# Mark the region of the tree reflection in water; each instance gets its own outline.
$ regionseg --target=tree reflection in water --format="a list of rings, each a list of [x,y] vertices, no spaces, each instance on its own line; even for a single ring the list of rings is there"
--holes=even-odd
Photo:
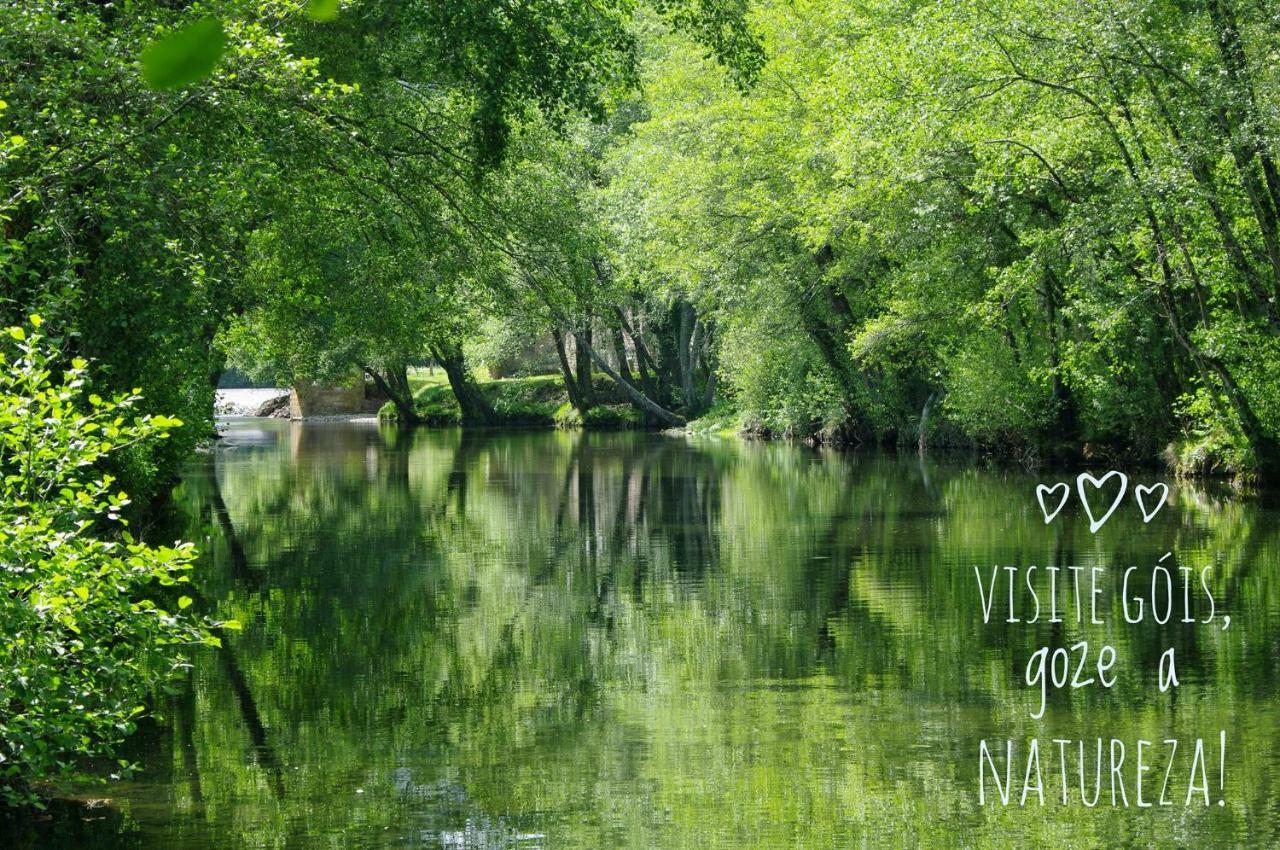
[[[114,789],[117,815],[92,841],[171,847],[842,847],[846,846],[1129,842],[1160,845],[1280,841],[1276,796],[1276,629],[1280,584],[1271,580],[1280,553],[1275,510],[1182,485],[1152,524],[1122,510],[1097,537],[1070,511],[1046,527],[1033,499],[1034,476],[906,457],[820,452],[794,445],[687,441],[658,435],[377,430],[369,425],[268,423],[234,427],[214,464],[193,466],[177,497],[205,554],[200,579],[204,604],[246,625],[223,653],[200,657],[190,688],[171,699],[169,726],[139,738],[143,777]],[[976,806],[979,739],[1214,737],[1222,727],[1232,736],[1224,807],[1145,810]],[[1149,565],[1171,548],[1185,564],[1215,563],[1214,592],[1238,626],[1229,630],[1124,624],[1117,591],[1105,596],[1109,625],[983,623],[973,565]],[[1055,693],[1043,723],[1029,719],[1034,693],[1020,682],[1030,652],[1083,639],[1117,646],[1122,675],[1113,690]],[[1168,646],[1176,646],[1182,686],[1169,696],[1154,688],[1155,662]]]

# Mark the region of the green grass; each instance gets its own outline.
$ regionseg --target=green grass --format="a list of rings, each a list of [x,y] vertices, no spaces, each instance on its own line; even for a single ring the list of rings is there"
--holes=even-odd
[[[699,436],[732,437],[739,435],[743,429],[740,413],[730,404],[722,400],[701,417],[688,423],[685,429],[689,434]]]
[[[437,366],[433,369],[416,367],[408,369],[408,378],[410,387],[414,392],[416,396],[421,390],[431,386],[448,385],[448,378],[445,370]]]
[[[642,427],[642,416],[628,404],[621,403],[612,384],[605,379],[597,379],[596,394],[603,403],[597,404],[583,417],[569,402],[560,375],[543,375],[478,381],[481,390],[489,400],[497,417],[497,424],[504,426],[550,428],[554,427],[611,430]],[[425,424],[438,427],[457,426],[461,421],[461,412],[444,372],[438,368],[433,375],[422,369],[411,370],[409,378],[414,391],[415,405]],[[379,413],[380,418],[395,420],[397,411],[389,402]]]

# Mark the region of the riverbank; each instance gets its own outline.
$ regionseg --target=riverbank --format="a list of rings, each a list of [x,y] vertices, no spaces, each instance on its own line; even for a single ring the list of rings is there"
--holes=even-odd
[[[645,419],[621,394],[613,382],[601,376],[592,381],[593,404],[583,414],[572,404],[560,375],[534,375],[476,382],[493,410],[495,419],[490,425],[495,427],[532,428],[585,428],[591,430],[627,430],[645,428]],[[415,410],[424,426],[450,427],[462,424],[462,412],[452,389],[443,376],[428,375],[416,377],[414,395]],[[388,402],[377,413],[381,421],[398,421],[399,414],[394,404]]]
[[[814,446],[924,452],[932,456],[953,456],[985,459],[994,463],[1031,470],[1046,467],[1144,469],[1158,470],[1178,479],[1228,481],[1237,491],[1266,486],[1269,480],[1250,456],[1203,436],[1171,442],[1154,455],[1145,455],[1131,448],[1085,443],[982,443],[964,439],[944,427],[931,435],[923,448],[918,434],[907,434],[883,440],[860,441],[851,437],[851,430],[843,424],[784,431],[774,430],[727,407],[722,406],[687,424],[683,430],[690,435],[706,437],[794,441]]]
[[[919,451],[920,441],[918,433],[892,434],[882,439],[859,440],[848,423],[830,423],[776,430],[723,402],[682,427],[672,428],[650,421],[628,401],[613,381],[599,375],[592,385],[595,402],[584,416],[570,401],[560,375],[549,374],[477,381],[478,387],[493,408],[495,420],[486,427],[520,429],[661,430],[699,437],[792,441],[835,448],[875,447],[882,449]],[[963,438],[943,420],[931,427],[925,447],[929,453],[982,459],[1029,470],[1049,466],[1154,469],[1182,479],[1228,480],[1238,488],[1260,486],[1265,480],[1248,456],[1225,449],[1222,440],[1202,435],[1169,444],[1156,454],[1143,454],[1135,449],[1094,443],[1046,442],[977,442]],[[411,377],[416,412],[425,427],[455,427],[462,424],[462,412],[443,371],[418,371]],[[219,390],[216,411],[221,416],[254,416],[288,394],[286,389]],[[394,404],[386,402],[376,413],[299,418],[304,421],[398,422],[400,417]],[[287,405],[273,415],[289,418]]]

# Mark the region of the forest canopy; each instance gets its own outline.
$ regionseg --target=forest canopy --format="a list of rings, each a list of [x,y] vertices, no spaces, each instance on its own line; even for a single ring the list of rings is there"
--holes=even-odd
[[[0,6],[3,324],[39,312],[105,391],[139,389],[153,412],[180,416],[189,426],[120,469],[133,486],[158,490],[209,427],[214,389],[228,363],[280,384],[361,374],[380,388],[401,423],[433,420],[409,373],[425,362],[444,367],[463,423],[500,424],[510,413],[479,385],[477,352],[511,351],[544,339],[578,421],[619,404],[653,426],[701,422],[763,434],[842,442],[978,448],[1028,460],[1091,458],[1168,463],[1180,471],[1274,477],[1280,466],[1280,386],[1277,375],[1280,275],[1280,16],[1265,3],[1161,0],[975,2],[670,0],[555,3],[227,0],[198,4],[54,2]]]

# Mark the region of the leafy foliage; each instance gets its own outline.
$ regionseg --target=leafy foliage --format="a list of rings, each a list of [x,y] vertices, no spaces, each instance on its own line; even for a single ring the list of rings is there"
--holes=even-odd
[[[136,414],[140,396],[126,393],[106,399],[89,390],[87,361],[76,358],[62,375],[56,375],[56,353],[40,329],[40,317],[32,316],[29,325],[6,328],[0,360],[0,605],[0,632],[7,636],[0,654],[0,801],[11,805],[36,802],[31,782],[73,775],[88,759],[112,758],[116,745],[132,730],[153,690],[184,668],[183,646],[214,641],[202,620],[189,611],[193,598],[181,592],[194,556],[192,545],[152,546],[135,540],[124,528],[121,513],[129,499],[100,468],[108,456],[146,441],[162,439],[183,423],[170,417]]]
[[[1272,108],[1278,84],[1271,62],[1280,31],[1260,5],[1220,1],[1193,5],[1140,0],[1101,4],[1029,0],[994,7],[952,2],[924,6],[895,0],[855,5],[818,1],[762,4],[753,18],[769,57],[746,94],[680,36],[658,35],[646,73],[647,116],[608,156],[616,263],[646,291],[674,289],[715,312],[724,328],[721,369],[746,421],[807,434],[829,427],[830,407],[812,404],[811,373],[833,389],[847,433],[865,438],[916,440],[931,406],[953,439],[994,448],[1039,448],[1051,453],[1094,451],[1152,460],[1167,443],[1193,442],[1235,471],[1277,470],[1280,386],[1265,363],[1278,344],[1280,125]]]

